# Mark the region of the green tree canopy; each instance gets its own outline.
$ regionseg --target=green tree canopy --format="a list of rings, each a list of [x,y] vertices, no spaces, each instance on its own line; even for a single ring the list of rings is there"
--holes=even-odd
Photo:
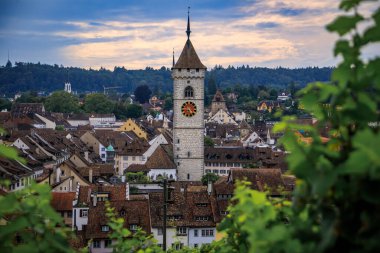
[[[219,178],[219,176],[217,174],[213,173],[206,173],[206,174],[202,176],[201,181],[204,184],[202,185],[207,185],[209,181],[213,183],[217,181]]]
[[[114,105],[112,101],[107,98],[104,94],[99,93],[96,93],[92,94],[86,95],[84,103],[85,103],[84,108],[86,112],[91,113],[101,113],[105,114],[112,113],[114,109]]]
[[[140,102],[142,104],[149,101],[150,95],[151,97],[152,92],[149,87],[148,85],[140,85],[135,89],[134,93],[136,100]]]
[[[79,111],[79,101],[77,97],[64,91],[57,91],[53,93],[46,99],[44,104],[47,111],[55,112],[68,113],[75,113]]]
[[[127,106],[127,118],[137,118],[141,117],[143,113],[143,109],[140,105],[134,104],[130,104],[128,105]]]
[[[5,109],[9,111],[11,109],[12,105],[12,104],[8,99],[4,98],[0,98],[0,111]]]

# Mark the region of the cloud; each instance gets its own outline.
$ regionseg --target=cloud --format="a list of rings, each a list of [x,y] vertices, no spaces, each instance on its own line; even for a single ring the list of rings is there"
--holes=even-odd
[[[199,9],[197,16],[191,19],[191,39],[201,59],[209,68],[215,65],[242,65],[275,67],[330,66],[335,63],[332,53],[333,44],[337,37],[326,32],[324,26],[338,15],[338,0],[280,0],[255,0],[242,2],[238,5],[229,5],[220,9]],[[104,67],[111,69],[115,66],[124,66],[129,69],[137,69],[149,66],[158,68],[162,66],[170,67],[173,47],[177,59],[186,41],[186,15],[174,15],[175,11],[171,9],[166,19],[161,13],[157,19],[153,16],[148,18],[142,7],[127,9],[107,9],[103,12],[114,14],[109,17],[68,19],[63,22],[43,20],[38,29],[20,29],[4,31],[0,31],[2,38],[14,36],[24,36],[28,40],[27,36],[40,36],[46,40],[43,44],[52,40],[61,42],[56,51],[56,60],[67,65],[97,68]],[[370,8],[366,6],[368,14]]]

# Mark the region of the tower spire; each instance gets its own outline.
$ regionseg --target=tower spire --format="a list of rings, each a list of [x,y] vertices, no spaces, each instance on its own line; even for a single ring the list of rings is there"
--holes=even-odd
[[[175,63],[174,52],[174,47],[173,50],[173,60],[172,65],[174,68]]]
[[[186,33],[189,41],[190,37],[190,32],[191,34],[190,25],[190,15],[189,17],[190,10],[190,6],[188,6],[188,16],[187,29]]]

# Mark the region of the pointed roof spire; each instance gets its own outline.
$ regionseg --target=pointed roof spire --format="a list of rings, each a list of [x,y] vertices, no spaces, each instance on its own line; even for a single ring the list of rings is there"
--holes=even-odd
[[[188,7],[188,18],[187,31],[186,31],[188,38],[186,43],[177,61],[173,67],[173,69],[207,69],[205,65],[203,65],[198,56],[190,40],[190,32],[191,34],[190,27],[190,20],[189,13],[190,7]]]
[[[190,26],[190,15],[189,17],[190,10],[190,6],[188,6],[188,17],[187,28],[186,33],[189,41],[190,37],[190,34],[191,33]]]
[[[173,50],[173,61],[172,66],[173,68],[175,64],[174,51],[174,47]]]

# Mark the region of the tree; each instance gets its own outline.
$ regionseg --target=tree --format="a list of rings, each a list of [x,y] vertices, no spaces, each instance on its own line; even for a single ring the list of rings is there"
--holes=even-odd
[[[173,108],[173,98],[171,97],[167,97],[164,101],[164,107],[163,109],[167,111],[172,110]]]
[[[214,95],[216,93],[217,89],[217,87],[215,77],[214,75],[211,75],[208,80],[207,85],[208,96],[209,95]]]
[[[371,126],[371,122],[379,122],[378,107],[380,100],[380,56],[366,61],[360,58],[361,49],[380,40],[380,8],[369,18],[365,18],[359,13],[361,0],[341,0],[340,9],[350,13],[335,19],[326,29],[338,33],[341,37],[335,45],[334,54],[342,56],[343,60],[333,72],[332,83],[315,83],[298,92],[305,111],[314,115],[318,122],[316,127],[297,125],[294,117],[284,117],[282,123],[275,126],[275,130],[285,132],[282,142],[289,154],[287,159],[290,171],[297,177],[297,183],[292,202],[268,198],[265,194],[249,189],[244,183],[238,186],[232,200],[236,205],[228,208],[229,214],[219,227],[227,236],[214,245],[217,252],[375,252],[380,252],[380,242],[378,238],[380,231],[380,218],[376,210],[380,210],[379,191],[376,186],[380,184],[380,134],[379,127]],[[309,144],[301,142],[295,133],[300,130],[306,131],[313,141]],[[327,142],[322,141],[319,133],[327,124],[330,128]]]
[[[215,144],[212,138],[208,136],[205,136],[204,139],[204,145],[208,147],[214,147]]]
[[[137,118],[141,117],[143,112],[143,108],[139,105],[135,104],[130,104],[128,105],[127,106],[127,118]]]
[[[18,103],[39,103],[43,101],[43,99],[42,97],[38,97],[37,93],[33,91],[27,91],[29,92],[22,93],[20,97],[15,101]]]
[[[260,90],[258,94],[258,99],[263,100],[267,99],[271,96],[270,95],[267,91],[263,90]]]
[[[113,113],[114,113],[116,118],[119,119],[126,119],[128,116],[127,104],[124,102],[118,102],[117,104],[116,102],[114,109]]]
[[[47,111],[55,112],[68,113],[75,113],[79,111],[79,101],[77,97],[64,91],[57,91],[53,93],[46,99],[46,100],[44,104],[45,106]]]
[[[271,89],[270,89],[269,93],[270,97],[272,100],[276,100],[278,95],[278,93],[277,89],[273,88]]]
[[[4,109],[8,111],[11,109],[12,105],[12,104],[8,99],[4,98],[0,98],[0,111],[4,110]]]
[[[104,94],[98,93],[93,93],[95,94],[90,94],[85,97],[84,106],[85,111],[89,113],[95,113],[108,114],[113,112],[114,106],[113,102],[107,98]]]
[[[212,183],[216,182],[219,178],[219,177],[217,174],[213,173],[206,173],[206,174],[202,176],[201,181],[204,184],[202,185],[206,185],[209,183],[207,182],[212,182]]]
[[[140,85],[135,89],[134,94],[137,101],[138,101],[142,104],[146,102],[148,102],[152,92],[149,87],[148,85]]]
[[[67,240],[70,235],[70,230],[65,228],[61,216],[56,213],[50,205],[51,197],[49,185],[44,184],[38,185],[32,182],[32,185],[18,191],[8,193],[4,195],[0,195],[0,217],[1,221],[0,230],[0,246],[3,252],[73,252]],[[17,151],[0,143],[0,157],[16,160],[21,163],[25,163],[24,159],[19,157]],[[0,180],[0,188],[8,189],[9,182]],[[1,128],[0,132],[3,133]]]

